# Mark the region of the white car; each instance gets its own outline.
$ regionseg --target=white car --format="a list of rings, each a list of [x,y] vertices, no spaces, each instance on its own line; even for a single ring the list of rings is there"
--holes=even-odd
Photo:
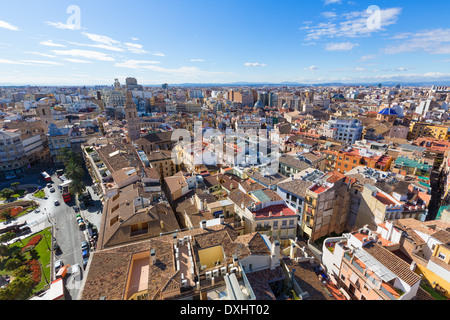
[[[75,265],[71,265],[69,271],[74,280],[79,281],[83,278],[82,277],[81,268],[79,264],[73,264]]]
[[[64,266],[64,264],[61,260],[57,260],[56,262],[55,260],[54,267],[56,273],[58,272],[60,268]]]

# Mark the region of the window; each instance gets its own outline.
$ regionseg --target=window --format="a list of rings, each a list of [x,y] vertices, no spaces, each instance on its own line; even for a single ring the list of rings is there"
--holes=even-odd
[[[441,260],[445,260],[446,259],[446,255],[445,255],[440,252],[438,254],[438,258],[443,259]]]

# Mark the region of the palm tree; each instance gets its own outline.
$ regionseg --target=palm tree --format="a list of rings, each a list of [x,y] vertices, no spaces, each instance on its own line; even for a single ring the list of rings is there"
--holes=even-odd
[[[66,172],[65,174],[67,178],[74,181],[77,180],[82,180],[85,173],[84,170],[81,165],[80,165],[74,161],[69,161],[66,166]]]
[[[83,194],[86,190],[86,186],[83,181],[79,180],[73,180],[69,188],[70,193],[74,195],[76,195]]]

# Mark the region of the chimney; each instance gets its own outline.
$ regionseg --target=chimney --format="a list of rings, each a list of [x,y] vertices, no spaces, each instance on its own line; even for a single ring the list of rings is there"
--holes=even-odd
[[[279,266],[280,252],[280,242],[277,240],[273,242],[272,247],[271,254],[272,252],[271,263],[271,270],[273,270],[278,264]]]
[[[177,234],[173,234],[173,244],[176,245],[178,244]]]
[[[155,249],[151,249],[150,254],[150,261],[151,265],[154,265],[156,262],[156,253]]]
[[[164,224],[163,220],[160,220],[160,225],[162,231],[164,228]]]
[[[273,214],[271,210],[269,213],[269,217],[272,217],[272,213]]]
[[[225,219],[223,214],[221,214],[219,218],[220,218],[220,224],[224,224],[224,219]]]
[[[238,259],[237,255],[234,255],[232,256],[233,260],[233,265],[236,267],[238,264]]]
[[[291,243],[290,252],[290,258],[293,259],[295,258],[296,250],[297,252],[297,247],[295,243],[293,242]]]
[[[202,220],[201,223],[201,227],[202,229],[206,229],[206,220]]]

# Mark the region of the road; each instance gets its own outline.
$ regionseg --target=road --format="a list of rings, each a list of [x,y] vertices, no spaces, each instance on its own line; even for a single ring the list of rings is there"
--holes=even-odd
[[[74,198],[69,204],[64,203],[63,198],[57,186],[63,182],[54,174],[52,174],[52,185],[56,191],[52,193],[41,178],[39,173],[36,174],[31,175],[8,182],[0,183],[0,188],[8,187],[11,182],[19,181],[22,185],[27,184],[34,184],[39,186],[45,190],[47,198],[43,199],[36,198],[31,194],[26,195],[22,200],[33,200],[39,203],[39,209],[17,219],[19,223],[26,222],[30,227],[33,234],[49,227],[53,227],[53,236],[61,248],[62,254],[52,256],[52,264],[57,260],[62,260],[65,265],[70,265],[79,264],[82,268],[81,242],[88,239],[88,233],[79,229],[76,220],[76,214],[74,210],[75,202]],[[85,210],[81,210],[80,213],[84,219],[89,221],[99,228],[101,220],[101,214],[102,206],[99,199],[92,190],[91,186],[86,186],[91,194],[95,204]],[[65,280],[66,287],[69,295],[65,298],[76,300],[78,296],[84,274],[81,270],[82,278],[75,280],[69,275]],[[57,199],[61,205],[57,206],[54,203]],[[52,280],[56,277],[53,271]],[[52,271],[54,270],[52,265]]]

